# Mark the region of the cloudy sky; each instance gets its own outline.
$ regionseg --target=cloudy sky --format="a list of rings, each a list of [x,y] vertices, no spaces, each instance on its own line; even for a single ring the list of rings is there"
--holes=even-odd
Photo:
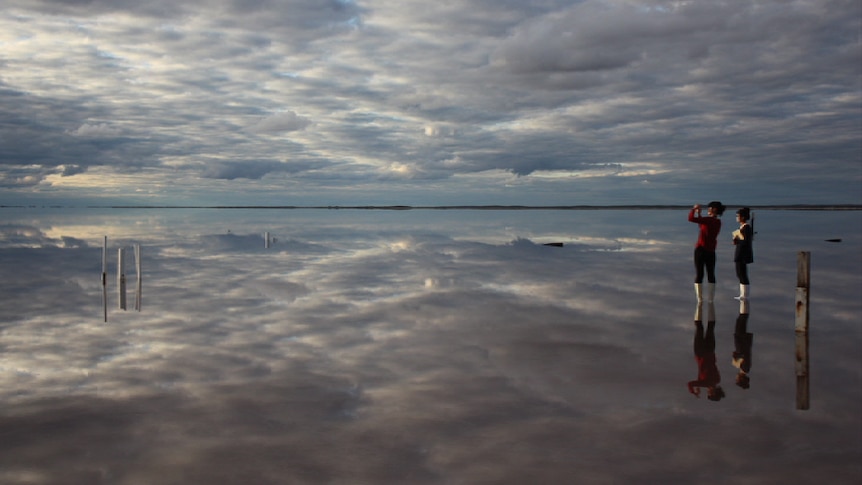
[[[856,0],[671,1],[659,0],[457,0],[434,2],[407,0],[4,0],[0,21],[0,203],[285,204],[556,204],[685,203],[718,199],[741,203],[862,203],[860,67],[860,3]]]

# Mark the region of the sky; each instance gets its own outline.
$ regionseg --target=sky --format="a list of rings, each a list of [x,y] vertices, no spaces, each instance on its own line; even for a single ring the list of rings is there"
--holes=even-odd
[[[460,205],[685,204],[719,199],[734,204],[862,204],[862,89],[860,85],[862,5],[856,0],[669,1],[455,0],[436,2],[405,0],[151,0],[4,0],[0,21],[0,204],[315,205]]]
[[[857,485],[862,477],[862,366],[860,321],[862,281],[862,218],[850,211],[760,211],[749,306],[737,303],[729,234],[720,241],[715,307],[701,314],[715,322],[715,356],[726,397],[718,402],[692,396],[686,386],[699,373],[693,350],[695,299],[690,253],[698,232],[683,211],[593,211],[361,211],[5,209],[11,216],[0,226],[0,326],[0,482],[7,484],[284,484],[525,484],[615,483],[810,484],[829,476],[829,484]],[[810,410],[796,410],[794,300],[798,249],[811,250]],[[142,244],[142,311],[133,311],[134,271],[130,250],[126,254],[128,311],[117,308],[116,248]],[[742,307],[753,339],[750,389],[737,388],[732,357]],[[108,319],[103,321],[99,273],[102,237],[108,233]],[[276,239],[265,249],[262,231]],[[563,247],[543,246],[548,241],[565,242]],[[823,241],[842,236],[840,245]]]

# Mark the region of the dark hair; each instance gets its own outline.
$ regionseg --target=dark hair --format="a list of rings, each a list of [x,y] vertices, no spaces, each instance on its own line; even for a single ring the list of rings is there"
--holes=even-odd
[[[748,220],[750,219],[750,209],[747,207],[743,207],[736,212],[740,217],[747,221]]]
[[[721,216],[724,212],[726,208],[721,202],[717,201],[712,201],[706,206],[713,209],[716,215]]]

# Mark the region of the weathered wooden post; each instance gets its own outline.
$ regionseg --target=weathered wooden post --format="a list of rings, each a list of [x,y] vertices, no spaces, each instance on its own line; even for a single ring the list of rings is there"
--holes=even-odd
[[[106,273],[107,259],[107,236],[104,236],[102,251],[102,270],[101,275],[102,293],[103,313],[104,317],[104,321],[107,322],[107,296],[106,283],[107,277]]]
[[[809,410],[809,361],[808,357],[809,341],[808,331],[809,323],[810,257],[810,252],[798,252],[797,267],[796,310],[795,327],[796,349],[796,374],[797,378],[796,395],[796,408],[802,410]]]
[[[142,297],[142,275],[141,248],[140,244],[135,244],[134,249],[136,269],[136,283],[135,306],[135,311],[141,311]]]
[[[117,268],[118,288],[119,309],[126,310],[126,284],[124,270],[124,248],[118,248],[118,264]]]

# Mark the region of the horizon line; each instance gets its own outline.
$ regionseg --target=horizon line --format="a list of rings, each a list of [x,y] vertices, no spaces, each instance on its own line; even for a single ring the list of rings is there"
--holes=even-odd
[[[304,209],[325,210],[680,210],[692,208],[691,204],[682,205],[676,204],[646,204],[636,205],[632,204],[576,205],[504,205],[498,204],[476,205],[314,205],[307,206],[295,205],[88,205],[84,206],[64,205],[0,205],[0,209],[13,208],[97,209],[235,209],[300,210]],[[726,204],[727,207],[747,207],[760,210],[862,210],[862,204],[755,204],[751,205],[737,204]]]

